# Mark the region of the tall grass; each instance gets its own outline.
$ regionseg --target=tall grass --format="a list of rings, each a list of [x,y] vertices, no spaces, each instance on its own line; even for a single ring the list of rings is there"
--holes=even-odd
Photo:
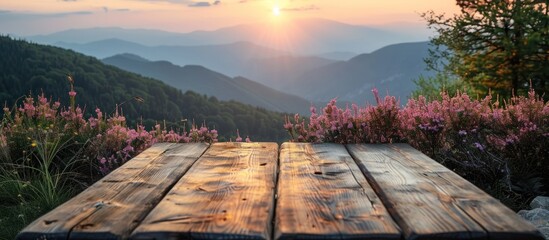
[[[19,230],[35,218],[59,205],[67,200],[75,193],[76,189],[70,180],[69,176],[75,174],[70,171],[77,161],[72,161],[64,167],[60,169],[56,169],[52,166],[56,156],[54,154],[69,146],[61,143],[57,140],[43,139],[43,141],[37,141],[36,150],[32,154],[36,154],[35,158],[30,158],[30,156],[14,161],[20,163],[4,163],[0,168],[0,194],[4,204],[0,208],[3,217],[1,219],[6,222],[2,224],[6,229],[0,231],[0,236],[15,236]],[[36,167],[31,164],[24,164],[28,159],[37,159]]]

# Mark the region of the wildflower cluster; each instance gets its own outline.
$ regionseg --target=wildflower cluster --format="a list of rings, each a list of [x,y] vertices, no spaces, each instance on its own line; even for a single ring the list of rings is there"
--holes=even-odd
[[[241,138],[238,128],[236,131],[237,136],[235,140],[237,142],[243,142],[242,136]],[[249,136],[247,136],[244,141],[248,143],[252,141],[251,140]]]
[[[400,139],[399,133],[398,102],[395,97],[388,96],[381,100],[377,91],[374,89],[374,94],[379,106],[368,106],[364,108],[360,108],[355,104],[344,109],[338,108],[336,99],[331,100],[322,111],[322,114],[318,115],[315,107],[311,107],[311,115],[307,124],[297,113],[292,120],[286,116],[284,127],[290,133],[291,137],[294,141],[305,142],[324,142],[347,143],[385,143],[397,141]]]
[[[407,104],[401,107],[394,97],[387,96],[382,101],[374,88],[377,105],[361,107],[354,105],[343,109],[336,106],[336,100],[330,101],[319,116],[313,106],[308,122],[297,114],[292,118],[286,117],[284,127],[288,131],[293,141],[308,142],[372,143],[406,142],[440,162],[493,194],[498,191],[517,201],[547,192],[549,185],[547,176],[542,174],[549,172],[549,102],[545,102],[531,90],[527,96],[516,96],[502,103],[489,95],[479,100],[472,99],[465,93],[457,93],[454,97],[442,92],[440,100],[429,101],[420,95],[417,99],[410,99]]]
[[[56,164],[61,165],[67,164],[66,160],[74,156],[75,149],[81,149],[80,158],[85,159],[85,165],[97,170],[94,172],[103,176],[157,142],[178,142],[182,143],[195,142],[216,142],[218,135],[215,129],[208,129],[205,125],[199,126],[192,124],[188,133],[185,128],[181,132],[164,128],[157,124],[154,129],[147,131],[144,126],[138,125],[134,128],[126,126],[126,120],[117,109],[112,116],[105,116],[98,107],[95,111],[95,115],[85,120],[83,110],[74,104],[75,93],[72,87],[69,93],[71,106],[63,109],[59,101],[53,101],[41,94],[36,99],[30,96],[24,98],[22,105],[11,109],[5,106],[0,132],[1,163],[26,161],[32,164],[36,155],[37,145],[51,145],[52,138],[73,146],[65,151],[60,151],[55,158]]]

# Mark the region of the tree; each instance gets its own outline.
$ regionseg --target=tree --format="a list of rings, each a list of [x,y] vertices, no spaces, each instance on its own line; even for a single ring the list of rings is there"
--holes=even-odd
[[[435,48],[431,50],[430,56],[426,61],[429,67],[433,70],[456,76],[472,86],[478,93],[485,94],[490,90],[508,98],[513,92],[526,92],[530,86],[546,98],[549,94],[549,85],[546,81],[549,77],[549,0],[456,0],[457,5],[461,8],[460,13],[450,17],[430,11],[421,15],[427,20],[429,28],[433,29],[439,34],[430,41]]]

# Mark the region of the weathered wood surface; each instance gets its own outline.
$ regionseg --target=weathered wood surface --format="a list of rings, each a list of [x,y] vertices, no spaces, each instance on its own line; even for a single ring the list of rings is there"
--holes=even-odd
[[[432,239],[436,238],[449,239],[543,239],[532,225],[526,222],[505,206],[453,172],[406,144],[380,145],[347,145],[348,150],[355,159],[390,212],[403,231],[405,239]]]
[[[496,200],[448,169],[406,144],[379,145],[359,144],[350,145],[293,143],[283,143],[278,159],[278,145],[274,143],[216,143],[208,148],[207,144],[166,144],[154,145],[77,196],[33,222],[18,235],[18,239],[124,239],[128,237],[136,239],[305,239],[470,239],[543,239],[540,233],[532,226]],[[280,174],[277,185],[277,169],[280,163]]]
[[[281,146],[280,159],[280,170],[277,191],[278,195],[275,222],[275,239],[401,239],[401,233],[389,214],[343,145],[335,144],[285,143]]]
[[[215,143],[207,151],[175,186],[132,234],[132,239],[270,239],[271,233],[271,222],[274,209],[274,197],[277,167],[278,147],[277,143]]]
[[[117,239],[127,237],[136,226],[185,172],[190,166],[207,148],[208,144],[156,144],[134,158],[99,181],[77,196],[33,222],[18,235],[18,239]]]

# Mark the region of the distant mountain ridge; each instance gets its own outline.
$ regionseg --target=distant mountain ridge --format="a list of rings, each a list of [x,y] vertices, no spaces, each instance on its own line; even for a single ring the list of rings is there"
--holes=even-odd
[[[239,42],[221,45],[179,46],[147,46],[119,39],[108,39],[84,44],[75,44],[59,42],[52,45],[69,49],[102,59],[108,57],[119,54],[130,53],[154,61],[164,60],[180,66],[189,65],[200,65],[229,76],[243,76],[273,88],[278,89],[287,84],[288,80],[309,70],[335,62],[336,61],[312,56],[293,56],[289,53],[263,47],[247,42]]]
[[[53,45],[60,47],[69,49],[89,55],[94,56],[100,59],[123,53],[131,53],[153,61],[158,61],[165,60],[181,66],[188,65],[200,65],[223,73],[232,76],[242,75],[242,70],[246,68],[252,59],[269,58],[288,55],[288,53],[282,52],[272,49],[263,47],[247,42],[237,42],[228,44],[218,45],[182,46],[147,46],[119,39],[107,39],[99,41],[83,44],[77,44],[62,42],[53,43]]]
[[[390,45],[382,48],[371,53],[358,55],[347,61],[337,62],[311,70],[293,80],[285,89],[290,93],[296,94],[312,101],[325,101],[336,97],[340,100],[358,103],[363,103],[367,101],[374,103],[374,99],[371,92],[371,88],[377,88],[382,95],[388,93],[405,101],[416,87],[413,80],[421,76],[430,76],[434,74],[426,70],[426,65],[422,59],[428,56],[429,42],[416,42]]]
[[[186,46],[209,45],[220,45],[244,41],[270,48],[301,55],[312,55],[330,52],[351,52],[358,53],[371,52],[386,45],[395,43],[427,40],[426,38],[413,33],[396,30],[385,30],[381,28],[348,24],[325,19],[298,19],[276,23],[268,22],[227,27],[211,31],[197,31],[186,33],[178,33],[155,30],[139,29],[105,28],[73,29],[46,35],[28,36],[27,39],[40,43],[52,44],[59,41],[82,44],[112,38],[139,43],[148,46],[171,45]]]
[[[278,91],[248,79],[241,77],[231,78],[225,75],[213,71],[201,66],[192,65],[178,66],[166,61],[149,61],[139,56],[132,54],[122,54],[102,59],[103,62],[120,68],[129,71],[160,80],[183,91],[191,90],[198,93],[214,96],[221,100],[233,100],[275,111],[308,114],[310,102],[302,98]]]

